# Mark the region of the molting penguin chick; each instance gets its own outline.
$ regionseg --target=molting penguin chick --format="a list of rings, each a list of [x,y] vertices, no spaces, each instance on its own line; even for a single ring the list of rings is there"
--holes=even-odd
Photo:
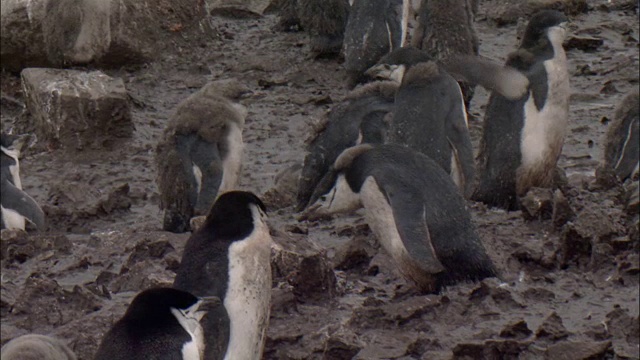
[[[405,277],[412,279],[423,292],[439,291],[442,286],[453,284],[462,280],[478,280],[496,275],[496,271],[477,234],[466,210],[464,200],[447,174],[432,160],[422,154],[398,145],[376,145],[364,144],[346,150],[336,160],[331,171],[323,179],[312,196],[313,205],[309,208],[307,215],[311,217],[355,210],[362,206],[365,210],[367,222],[383,247],[394,260]]]
[[[346,97],[344,102],[334,107],[328,115],[326,126],[309,144],[302,171],[299,181],[296,210],[301,211],[306,207],[315,187],[332,165],[335,160],[343,150],[361,143],[385,143],[388,129],[387,115],[393,110],[395,93],[398,87],[396,83],[389,81],[376,81],[362,86],[354,90]]]
[[[520,48],[508,58],[507,64],[523,73],[529,80],[527,93],[519,99],[511,100],[495,92],[491,96],[486,110],[479,156],[479,184],[472,198],[490,205],[513,210],[519,208],[518,197],[525,195],[531,187],[552,187],[556,165],[561,152],[568,122],[569,78],[566,55],[562,45],[565,35],[564,23],[568,20],[563,14],[555,11],[540,11],[532,17],[527,27]]]
[[[349,13],[350,4],[348,0],[295,0],[297,11],[300,21],[301,26],[309,33],[311,40],[311,50],[314,56],[331,55],[339,54],[342,47],[343,39]]]
[[[240,172],[243,149],[242,131],[247,111],[245,107],[236,102],[241,96],[249,92],[248,88],[234,79],[212,81],[179,104],[164,133],[163,138],[157,146],[156,163],[158,171],[157,181],[161,196],[161,207],[164,211],[163,229],[177,233],[189,230],[189,221],[192,216],[206,214],[218,194],[236,188]]]
[[[170,288],[152,288],[139,293],[132,301],[123,317],[117,321],[103,338],[95,356],[95,360],[132,360],[171,359],[194,360],[202,358],[207,342],[203,335],[203,330],[200,322],[210,305],[220,301],[217,299],[200,299],[187,292]]]
[[[205,351],[205,359],[234,359],[244,360],[261,358],[269,319],[271,287],[270,249],[272,242],[266,222],[265,208],[261,200],[252,193],[239,191],[223,193],[217,200],[210,211],[204,223],[188,240],[173,286],[198,296],[215,296],[221,299],[226,311],[213,317],[206,316],[203,320],[203,326],[206,338],[228,339],[226,343]]]
[[[343,51],[345,59],[344,65],[349,77],[349,82],[352,87],[363,80],[363,73],[383,56],[393,50],[401,46],[406,30],[403,26],[403,2],[399,0],[355,0],[349,13],[349,17],[344,36]]]
[[[389,142],[405,145],[430,157],[451,175],[463,194],[468,197],[473,191],[473,181],[475,174],[475,166],[465,107],[460,89],[454,78],[432,61],[428,61],[429,57],[425,53],[413,48],[403,48],[390,54],[380,61],[388,62],[388,67],[378,68],[380,72],[386,72],[391,77],[401,79],[401,84],[395,98],[395,111],[390,125]]]
[[[76,360],[77,358],[73,352],[60,340],[47,336],[35,334],[28,334],[13,339],[4,345],[0,352],[0,357],[4,360]]]
[[[43,230],[45,225],[45,214],[35,200],[23,191],[20,176],[20,167],[19,163],[20,149],[25,138],[1,133],[0,138],[1,151],[0,158],[0,186],[1,196],[0,198],[1,228],[25,230],[26,221],[33,223],[39,230]]]
[[[639,170],[640,144],[640,132],[639,128],[640,116],[640,93],[636,90],[626,96],[618,106],[615,113],[614,119],[609,126],[605,140],[603,168],[614,173],[619,181],[624,182],[626,179],[636,177]]]

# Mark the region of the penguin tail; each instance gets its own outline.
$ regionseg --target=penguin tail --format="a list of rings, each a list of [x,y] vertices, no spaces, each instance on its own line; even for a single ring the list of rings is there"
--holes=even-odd
[[[457,80],[480,85],[489,90],[495,91],[507,98],[511,100],[516,100],[521,98],[527,94],[529,86],[529,80],[523,73],[512,67],[500,65],[486,59],[476,56],[471,56],[460,55],[442,61],[441,66],[445,69]]]

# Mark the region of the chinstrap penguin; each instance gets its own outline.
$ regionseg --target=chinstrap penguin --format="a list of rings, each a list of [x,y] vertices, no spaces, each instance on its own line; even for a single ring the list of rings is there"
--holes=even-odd
[[[451,175],[465,197],[471,196],[475,169],[472,144],[468,128],[466,109],[459,86],[454,78],[432,61],[428,55],[414,48],[405,48],[389,55],[384,61],[388,62],[386,69],[388,76],[400,80],[401,84],[395,96],[395,110],[390,125],[389,142],[403,145],[420,152],[430,157]],[[402,60],[396,59],[393,55],[400,56]]]
[[[361,143],[385,143],[389,125],[387,117],[393,110],[395,93],[398,87],[393,81],[376,81],[364,85],[354,90],[345,98],[344,102],[334,107],[327,116],[326,126],[315,137],[308,146],[308,153],[305,158],[299,182],[296,211],[301,211],[306,207],[315,187],[329,169],[337,157],[343,150]]]
[[[261,358],[269,319],[271,288],[272,282],[271,278],[270,255],[272,241],[266,221],[265,207],[259,198],[249,192],[233,191],[222,194],[213,205],[204,223],[188,240],[173,286],[201,297],[216,297],[222,300],[223,308],[204,317],[202,323],[206,339],[215,338],[218,345],[206,349],[204,359],[248,360]]]
[[[133,300],[122,318],[116,322],[103,338],[95,356],[94,360],[162,360],[166,359],[185,360],[198,360],[202,359],[208,340],[204,338],[203,331],[200,321],[210,307],[215,307],[219,299],[199,298],[187,292],[171,288],[152,288],[141,292]]]
[[[323,179],[314,192],[311,205],[305,215],[310,218],[325,215],[351,211],[364,206],[367,222],[383,247],[393,259],[405,277],[415,282],[422,292],[438,292],[442,287],[464,280],[479,280],[496,275],[496,271],[477,234],[465,206],[464,200],[449,177],[435,162],[424,155],[405,147],[394,145],[379,145],[363,144],[346,150],[336,160],[331,170]]]
[[[531,187],[552,187],[558,158],[561,152],[568,123],[568,114],[570,89],[566,55],[562,45],[565,35],[564,25],[568,20],[561,12],[546,10],[534,14],[527,26],[519,49],[508,58],[507,65],[523,73],[529,81],[526,94],[519,99],[511,100],[495,92],[491,95],[486,111],[478,159],[479,181],[476,191],[472,198],[490,205],[512,210],[519,208],[519,197],[524,196]]]
[[[639,169],[640,145],[640,131],[639,127],[640,117],[640,94],[637,89],[625,96],[617,107],[613,121],[609,124],[609,128],[606,134],[604,148],[604,161],[600,170],[605,169],[613,173],[619,182],[623,182],[627,179],[637,177]]]
[[[3,346],[0,352],[0,357],[4,360],[77,360],[76,355],[60,340],[48,336],[36,334],[28,334],[13,339]]]
[[[403,2],[399,0],[354,0],[350,11],[343,42],[344,66],[349,76],[349,85],[352,86],[364,80],[364,72],[373,65],[383,56],[393,50],[400,47],[407,29],[403,27]]]
[[[43,230],[45,226],[45,214],[34,199],[22,190],[22,185],[20,177],[20,166],[19,161],[20,149],[25,138],[3,133],[0,136],[1,153],[0,156],[0,177],[1,195],[0,199],[1,225],[1,229],[18,229],[25,230],[26,225],[26,221],[33,223],[38,230]]]
[[[179,104],[171,118],[156,151],[157,179],[161,202],[160,206],[164,211],[163,230],[179,233],[188,231],[190,217],[198,215],[205,215],[218,195],[223,192],[235,189],[240,174],[243,150],[242,132],[247,112],[246,108],[236,101],[245,94],[249,93],[249,89],[234,79],[212,81]]]

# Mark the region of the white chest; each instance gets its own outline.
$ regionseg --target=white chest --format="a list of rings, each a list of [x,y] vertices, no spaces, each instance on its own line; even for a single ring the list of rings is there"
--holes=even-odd
[[[408,256],[407,251],[398,232],[395,221],[392,209],[385,196],[380,190],[374,178],[369,176],[365,181],[362,187],[361,194],[362,204],[365,209],[367,223],[371,228],[381,245],[388,253],[393,258],[398,261]]]
[[[7,229],[18,229],[25,230],[26,221],[24,216],[20,215],[19,213],[14,210],[5,208],[0,206],[2,213],[2,220],[4,224]]]
[[[253,360],[261,358],[270,311],[271,279],[270,256],[270,246],[272,242],[267,225],[263,222],[259,222],[250,236],[244,240],[236,242],[229,247],[229,285],[224,303],[230,318],[230,338],[225,360]]]
[[[239,177],[241,169],[243,151],[244,147],[242,133],[242,129],[237,123],[229,123],[229,135],[227,141],[229,152],[222,160],[223,170],[223,177],[218,192],[220,194],[228,191],[233,190],[237,187]]]
[[[184,344],[182,350],[182,355],[184,360],[200,360],[204,355],[205,344],[204,337],[204,333],[200,321],[205,314],[205,312],[197,311],[202,301],[198,301],[197,303],[184,311],[179,309],[171,308],[171,312],[183,328],[191,336],[191,341]]]
[[[523,127],[521,144],[522,162],[523,166],[530,166],[549,156],[558,156],[562,146],[568,123],[568,117],[570,89],[566,55],[562,47],[561,35],[549,34],[555,53],[555,57],[544,62],[549,83],[545,105],[538,111],[532,95],[526,102],[524,112],[526,120]]]

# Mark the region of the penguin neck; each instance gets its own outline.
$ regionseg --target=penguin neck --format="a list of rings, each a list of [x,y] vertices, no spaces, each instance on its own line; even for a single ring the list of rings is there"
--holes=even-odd
[[[257,208],[251,208],[254,215],[254,230],[244,239],[233,242],[229,247],[228,251],[229,267],[228,271],[229,277],[228,284],[223,303],[228,313],[230,321],[230,336],[225,359],[256,359],[261,358],[269,316],[271,289],[270,247],[272,242],[267,225],[260,219]]]

